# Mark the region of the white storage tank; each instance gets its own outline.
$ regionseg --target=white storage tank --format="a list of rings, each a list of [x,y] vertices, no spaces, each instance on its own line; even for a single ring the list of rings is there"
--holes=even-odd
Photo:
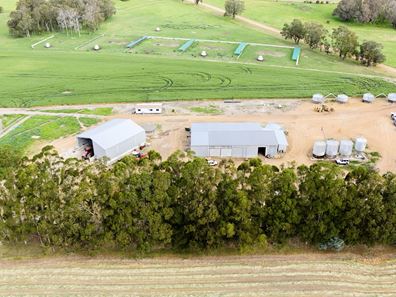
[[[345,94],[339,94],[336,99],[339,103],[347,103],[349,99],[349,97]]]
[[[313,156],[316,157],[324,157],[326,153],[326,142],[324,141],[317,141],[314,143],[313,150]]]
[[[350,140],[341,140],[340,143],[339,152],[341,156],[348,157],[352,155],[353,147],[353,142]]]
[[[339,147],[339,142],[335,140],[327,140],[326,143],[326,153],[327,157],[332,158],[336,157],[338,153]]]
[[[387,98],[389,102],[395,103],[396,101],[396,93],[389,93]]]
[[[362,101],[365,102],[370,103],[374,101],[375,97],[373,94],[369,93],[365,93],[363,96],[363,97]]]
[[[367,144],[367,139],[366,139],[362,137],[358,137],[356,140],[355,145],[355,150],[359,153],[361,153],[365,151]]]
[[[314,94],[312,98],[312,102],[315,103],[323,103],[325,99],[323,95],[319,93],[315,94]]]

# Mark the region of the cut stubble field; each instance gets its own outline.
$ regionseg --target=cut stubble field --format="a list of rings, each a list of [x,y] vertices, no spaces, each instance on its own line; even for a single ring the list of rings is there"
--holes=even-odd
[[[343,253],[339,255],[320,253],[306,253],[295,255],[270,255],[191,257],[187,258],[165,257],[149,259],[115,259],[110,257],[88,258],[75,256],[46,258],[31,260],[0,260],[0,275],[1,281],[0,294],[10,296],[41,296],[45,295],[62,296],[212,296],[319,296],[358,296],[362,297],[375,296],[391,297],[395,295],[396,289],[394,278],[396,267],[391,254],[385,256],[367,257],[349,253]]]

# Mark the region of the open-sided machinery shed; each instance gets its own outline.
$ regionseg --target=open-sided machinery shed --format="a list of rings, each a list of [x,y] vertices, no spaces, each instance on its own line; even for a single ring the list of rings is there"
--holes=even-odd
[[[197,156],[204,157],[227,157],[242,158],[257,157],[259,153],[265,156],[273,157],[280,152],[285,152],[287,148],[287,142],[286,137],[283,131],[275,128],[263,128],[259,123],[193,123],[191,129],[191,150],[195,152]]]
[[[99,126],[82,133],[77,136],[77,142],[79,147],[83,147],[90,146],[93,150],[93,154],[95,158],[101,158],[106,157],[111,163],[121,158],[146,142],[146,135],[144,129],[129,119],[114,119]]]

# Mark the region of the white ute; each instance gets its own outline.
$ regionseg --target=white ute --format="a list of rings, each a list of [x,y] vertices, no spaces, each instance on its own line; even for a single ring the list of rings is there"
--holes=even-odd
[[[349,165],[349,160],[347,159],[337,159],[336,162],[336,164],[341,165]]]
[[[209,166],[214,166],[218,165],[218,162],[215,160],[207,160]]]

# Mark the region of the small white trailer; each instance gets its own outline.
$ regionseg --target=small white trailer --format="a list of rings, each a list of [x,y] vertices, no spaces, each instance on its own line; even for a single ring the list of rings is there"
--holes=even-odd
[[[163,111],[163,105],[159,103],[146,103],[144,104],[137,104],[135,108],[135,113],[138,114],[161,114]]]

